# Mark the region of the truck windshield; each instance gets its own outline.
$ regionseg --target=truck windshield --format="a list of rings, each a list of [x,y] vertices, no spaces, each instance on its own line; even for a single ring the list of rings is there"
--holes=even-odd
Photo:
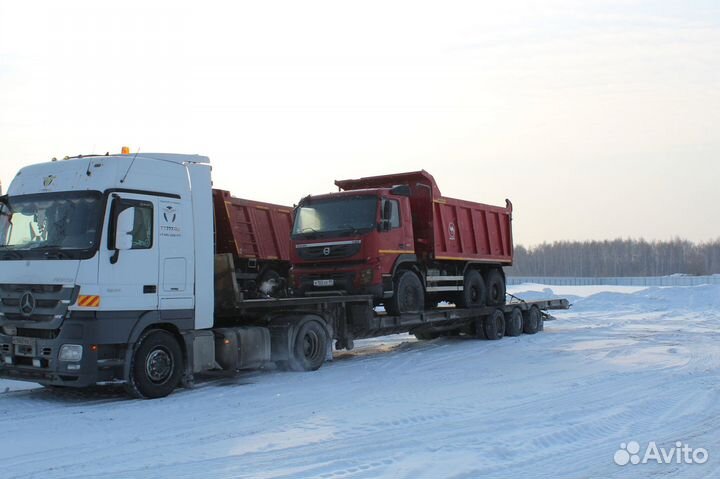
[[[49,193],[15,196],[4,196],[0,204],[0,260],[40,258],[55,259],[68,259],[77,258],[84,253],[94,252],[98,239],[101,211],[101,192],[77,192]]]
[[[295,217],[293,232],[294,239],[324,236],[346,236],[369,231],[375,228],[378,199],[374,196],[353,196],[345,197],[322,199],[317,200],[313,199],[299,207]]]

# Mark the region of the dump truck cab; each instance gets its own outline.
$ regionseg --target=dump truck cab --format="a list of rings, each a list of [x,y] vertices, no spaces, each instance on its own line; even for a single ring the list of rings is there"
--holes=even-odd
[[[386,291],[392,291],[392,286],[388,283],[393,269],[399,261],[416,262],[409,199],[404,189],[375,188],[304,197],[297,207],[292,235],[291,258],[293,265],[293,288],[301,295],[324,294],[370,294],[381,299]]]

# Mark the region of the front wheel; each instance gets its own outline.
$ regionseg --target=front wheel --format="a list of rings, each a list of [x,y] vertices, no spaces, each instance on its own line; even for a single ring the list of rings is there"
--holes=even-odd
[[[425,292],[421,282],[417,275],[410,271],[405,271],[400,273],[395,283],[395,290],[392,298],[385,302],[385,307],[388,314],[396,316],[405,313],[415,313],[422,312],[425,302]]]
[[[153,330],[144,334],[139,341],[132,358],[129,381],[126,388],[130,394],[135,397],[148,399],[164,397],[168,395],[178,386],[183,370],[183,360],[182,353],[179,343],[171,333],[163,330]]]

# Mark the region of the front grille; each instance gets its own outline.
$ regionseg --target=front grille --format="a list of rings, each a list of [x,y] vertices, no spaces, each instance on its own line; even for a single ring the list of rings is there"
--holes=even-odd
[[[353,256],[359,252],[361,245],[358,241],[357,243],[335,245],[303,247],[297,249],[299,257],[305,260],[333,259],[349,257]]]
[[[78,287],[64,287],[60,285],[26,284],[0,284],[0,311],[6,320],[17,322],[22,322],[38,324],[45,323],[53,323],[47,327],[55,328],[67,313],[69,305],[73,303],[78,293]]]
[[[34,329],[26,328],[17,328],[17,336],[24,337],[34,338],[39,339],[54,339],[59,335],[59,330]]]
[[[58,293],[63,289],[63,285],[49,285],[41,284],[43,285],[29,284],[5,284],[0,286],[0,292],[17,293],[23,293],[29,291],[33,293]]]

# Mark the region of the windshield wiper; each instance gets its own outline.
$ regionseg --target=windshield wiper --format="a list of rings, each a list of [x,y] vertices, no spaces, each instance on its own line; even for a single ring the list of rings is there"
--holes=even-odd
[[[344,229],[340,231],[343,232],[348,232],[353,235],[358,233],[358,228],[348,223],[346,223],[341,225]]]
[[[28,250],[35,251],[45,251],[45,256],[48,257],[54,256],[58,259],[68,258],[71,256],[66,253],[62,252],[62,249],[61,245],[44,245],[38,246],[28,248]]]

